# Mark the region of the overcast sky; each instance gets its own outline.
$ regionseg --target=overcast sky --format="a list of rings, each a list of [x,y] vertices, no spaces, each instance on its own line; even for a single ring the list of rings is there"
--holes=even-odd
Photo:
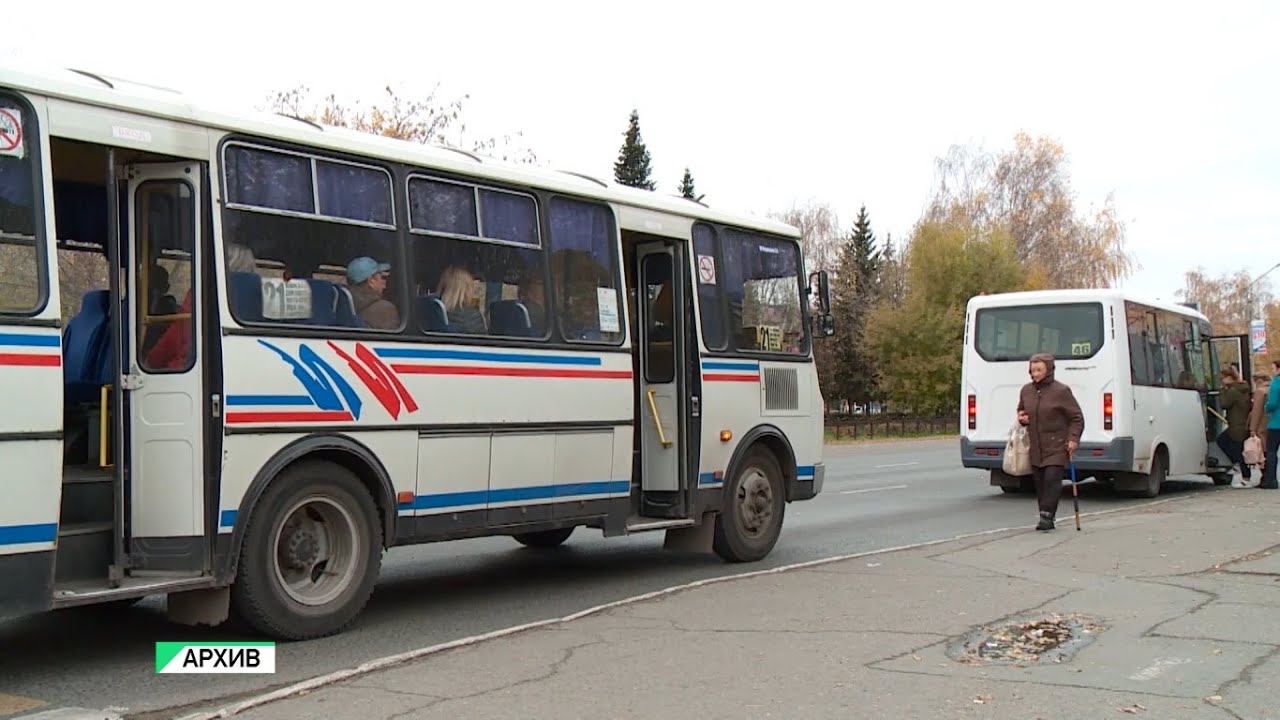
[[[271,91],[302,83],[351,98],[375,98],[385,83],[419,96],[439,83],[443,97],[471,94],[464,110],[471,135],[524,131],[523,142],[549,165],[609,176],[631,108],[638,108],[660,191],[673,192],[686,165],[709,204],[763,213],[812,200],[830,203],[847,226],[865,202],[878,236],[904,236],[918,218],[933,182],[934,160],[956,142],[1006,148],[1018,130],[1051,136],[1066,147],[1079,204],[1099,203],[1112,191],[1141,268],[1126,287],[1172,300],[1185,270],[1201,264],[1214,273],[1245,268],[1260,274],[1280,259],[1280,3],[1086,2],[1043,4],[1016,2],[749,3],[745,2],[428,2],[293,3],[235,0],[206,4],[41,1],[9,7],[4,52],[167,86],[233,105],[260,105]]]

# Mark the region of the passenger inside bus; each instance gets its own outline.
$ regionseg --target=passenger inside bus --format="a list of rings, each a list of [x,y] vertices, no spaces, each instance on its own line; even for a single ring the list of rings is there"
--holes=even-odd
[[[168,271],[158,263],[153,263],[150,268],[148,276],[149,314],[155,316],[169,316],[181,312],[179,302],[170,293],[170,280]],[[145,356],[154,348],[168,328],[162,324],[152,324],[147,327],[142,346],[142,351]]]
[[[369,256],[361,256],[351,261],[347,268],[348,289],[352,297],[355,311],[369,327],[380,329],[397,329],[400,323],[398,310],[395,304],[384,298],[391,266],[386,263],[379,263]]]
[[[146,366],[151,369],[184,369],[190,366],[192,333],[190,316],[192,300],[192,294],[190,288],[186,294],[177,314],[187,314],[186,318],[176,320],[166,328],[156,344],[146,355]],[[227,273],[256,273],[256,258],[250,249],[242,245],[230,243],[226,246]]]
[[[479,308],[472,303],[476,282],[474,277],[467,269],[453,264],[444,270],[437,285],[437,293],[444,306],[450,327],[467,334],[487,334],[487,328],[485,319]]]
[[[545,298],[545,282],[539,268],[533,268],[531,272],[527,272],[520,286],[520,299],[528,313],[531,329],[531,334],[536,337],[541,337],[544,333],[546,325]]]

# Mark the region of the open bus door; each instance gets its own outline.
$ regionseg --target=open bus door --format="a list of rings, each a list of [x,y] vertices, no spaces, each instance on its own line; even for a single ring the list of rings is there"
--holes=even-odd
[[[1207,472],[1212,475],[1231,472],[1232,463],[1217,445],[1216,439],[1226,428],[1220,398],[1221,388],[1220,370],[1233,364],[1238,367],[1244,383],[1251,383],[1252,370],[1248,334],[1207,337],[1203,340],[1207,349],[1208,367],[1207,389],[1204,394],[1205,422],[1208,445]]]

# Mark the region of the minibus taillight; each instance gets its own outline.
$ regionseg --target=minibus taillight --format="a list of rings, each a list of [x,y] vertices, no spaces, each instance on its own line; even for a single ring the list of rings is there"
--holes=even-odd
[[[1113,397],[1111,393],[1104,393],[1103,399],[1104,429],[1110,431],[1113,427]]]
[[[976,416],[977,412],[976,407],[976,395],[970,394],[968,397],[968,428],[972,430],[976,429]]]

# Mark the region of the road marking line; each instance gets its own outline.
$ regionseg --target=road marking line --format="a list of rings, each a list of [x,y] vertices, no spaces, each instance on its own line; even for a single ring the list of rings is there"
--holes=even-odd
[[[823,558],[766,569],[703,579],[606,603],[558,618],[544,619],[375,659],[354,667],[311,678],[216,710],[184,716],[176,720],[219,720],[261,706],[342,681],[461,647],[476,645],[491,640],[549,626],[564,624],[610,610],[710,585],[820,566],[860,558],[939,545],[957,541],[1021,530],[1033,532],[1027,524],[957,535],[947,538]],[[1203,493],[1159,499],[1118,508],[1080,513],[1081,517],[1127,512],[1198,497]]]
[[[902,489],[909,487],[910,486],[904,484],[902,485],[887,486],[866,488],[843,491],[839,493],[843,495],[856,494],[881,491],[885,490]]]
[[[876,469],[880,469],[895,468],[912,466],[920,464],[917,460],[912,462],[897,463],[880,465],[875,466]]]

